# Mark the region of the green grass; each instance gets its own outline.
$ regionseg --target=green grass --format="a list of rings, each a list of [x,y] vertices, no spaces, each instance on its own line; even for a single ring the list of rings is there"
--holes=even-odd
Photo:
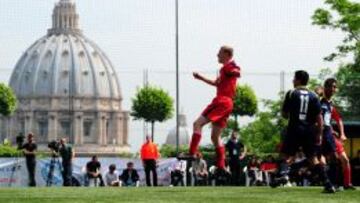
[[[344,191],[333,194],[325,194],[321,193],[322,189],[318,187],[306,188],[280,188],[274,189],[266,187],[254,187],[250,188],[240,187],[202,187],[170,188],[166,187],[152,188],[147,188],[142,188],[31,188],[5,189],[7,188],[0,189],[0,203],[7,203],[70,203],[100,203],[104,202],[108,203],[121,202],[154,202],[158,203],[165,202],[202,202],[206,203],[217,202],[237,202],[241,203],[248,202],[274,202],[279,203],[284,202],[319,203],[324,202],[328,203],[339,202],[345,203],[350,202],[360,202],[360,190],[354,191]]]

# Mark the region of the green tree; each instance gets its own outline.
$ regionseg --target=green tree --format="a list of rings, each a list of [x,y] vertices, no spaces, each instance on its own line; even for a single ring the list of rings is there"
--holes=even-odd
[[[344,32],[344,38],[339,46],[337,46],[335,52],[324,58],[326,61],[332,61],[346,57],[353,57],[352,61],[346,64],[341,64],[336,75],[338,82],[339,89],[338,98],[343,97],[338,100],[346,114],[351,114],[356,116],[360,116],[360,100],[358,99],[360,96],[360,3],[355,1],[345,0],[325,0],[325,4],[329,7],[325,8],[320,8],[315,11],[312,17],[313,24],[319,26],[324,29],[338,30]]]
[[[142,119],[147,122],[150,122],[152,127],[151,133],[152,137],[152,140],[154,140],[154,130],[155,122],[162,122],[172,118],[174,109],[173,106],[173,99],[169,95],[169,94],[160,88],[155,87],[151,86],[146,86],[146,87],[139,89],[136,94],[135,98],[132,99],[132,108],[131,115],[136,120]]]
[[[265,110],[261,112],[256,114],[255,120],[240,130],[240,134],[243,141],[245,145],[249,150],[251,152],[256,154],[269,153],[274,153],[276,146],[280,141],[281,134],[286,127],[287,121],[281,117],[281,110],[282,100],[280,99],[278,100],[262,100]],[[282,98],[282,93],[279,97]]]
[[[17,100],[15,95],[11,88],[6,85],[2,83],[0,83],[0,114],[4,116],[8,116],[12,114],[16,109]]]
[[[235,121],[238,125],[238,117],[241,116],[252,116],[256,113],[258,109],[257,102],[257,98],[255,93],[253,89],[248,85],[238,85],[236,88],[236,94],[233,100],[234,104],[234,106],[232,114],[235,119]]]
[[[320,72],[316,78],[311,78],[309,82],[308,87],[310,90],[314,91],[316,87],[323,86],[324,81],[329,78],[331,77],[335,77],[335,76],[331,69],[327,68],[323,68],[325,69],[321,69]]]

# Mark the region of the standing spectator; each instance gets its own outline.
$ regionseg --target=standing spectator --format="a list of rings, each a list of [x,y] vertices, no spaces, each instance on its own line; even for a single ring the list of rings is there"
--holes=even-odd
[[[86,173],[87,179],[88,181],[92,179],[99,179],[100,181],[100,186],[104,186],[104,184],[101,172],[101,164],[98,160],[97,156],[95,154],[92,158],[92,160],[87,163],[86,168]]]
[[[360,186],[360,150],[358,150],[357,155],[357,157],[353,158],[351,161],[352,170],[353,184],[356,186]]]
[[[207,184],[208,176],[207,164],[205,160],[203,158],[201,153],[199,151],[196,155],[195,159],[192,163],[192,168],[194,181],[195,185],[200,185],[198,184],[205,185]]]
[[[27,143],[26,143],[22,146],[23,152],[25,156],[27,169],[28,170],[29,184],[30,187],[35,187],[36,185],[35,177],[36,161],[36,154],[37,146],[35,142],[34,141],[34,137],[32,133],[29,133],[27,137]]]
[[[106,173],[105,177],[106,185],[109,186],[115,187],[120,185],[119,176],[116,170],[116,166],[115,164],[111,164],[109,167],[109,171]]]
[[[134,164],[132,162],[128,162],[127,165],[127,167],[123,172],[120,177],[120,179],[122,182],[122,186],[127,186],[125,187],[133,186],[131,187],[136,186],[137,188],[139,180],[139,176],[136,170],[135,168],[134,170]]]
[[[66,186],[72,186],[72,162],[75,156],[75,153],[71,145],[69,144],[67,144],[67,142],[66,138],[62,138],[60,141],[60,146],[59,151],[60,155],[62,158],[63,176],[63,185]]]
[[[238,133],[237,131],[233,131],[230,140],[226,143],[226,148],[228,152],[229,159],[229,163],[230,171],[232,175],[232,179],[231,180],[233,185],[240,185],[240,174],[241,172],[240,161],[244,159],[245,155],[245,150],[244,146],[240,141],[238,138]]]
[[[142,145],[140,155],[141,153],[141,158],[143,163],[144,169],[145,170],[146,182],[147,186],[157,186],[157,170],[156,172],[157,165],[157,161],[159,157],[159,153],[156,144],[153,143],[150,136],[146,136],[146,142]],[[153,184],[151,184],[150,176],[150,172],[152,172],[153,176]]]

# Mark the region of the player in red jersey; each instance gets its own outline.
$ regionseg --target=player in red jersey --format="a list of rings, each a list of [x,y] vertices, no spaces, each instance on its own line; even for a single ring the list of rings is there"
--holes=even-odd
[[[347,139],[345,134],[344,127],[342,119],[340,115],[332,103],[331,100],[336,91],[337,86],[337,82],[335,78],[330,78],[325,81],[324,86],[324,98],[326,98],[329,102],[330,100],[331,108],[331,119],[336,121],[336,123],[340,133],[339,135],[334,137],[335,141],[337,158],[340,160],[343,173],[343,177],[344,179],[343,181],[344,189],[348,189],[352,190],[356,188],[352,186],[351,179],[351,168],[350,164],[349,159],[345,151],[343,146],[343,142]],[[337,132],[332,134],[337,135]]]
[[[216,87],[217,91],[216,97],[213,100],[205,109],[197,120],[193,123],[193,133],[189,150],[189,155],[180,155],[179,158],[192,157],[196,154],[201,139],[203,126],[211,122],[212,126],[211,138],[216,150],[216,167],[220,169],[225,169],[225,147],[222,142],[221,137],[222,130],[227,126],[227,120],[233,109],[233,100],[236,90],[237,79],[241,76],[239,68],[232,59],[233,55],[233,48],[226,46],[222,46],[217,55],[219,63],[223,65],[220,71],[220,75],[216,80],[212,80],[205,77],[196,72],[193,73],[194,78]]]

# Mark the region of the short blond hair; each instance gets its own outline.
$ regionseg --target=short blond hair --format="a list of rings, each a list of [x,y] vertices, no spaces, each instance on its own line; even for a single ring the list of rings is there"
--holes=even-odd
[[[234,49],[232,47],[225,45],[221,47],[221,51],[222,50],[226,53],[231,57],[233,56]]]

